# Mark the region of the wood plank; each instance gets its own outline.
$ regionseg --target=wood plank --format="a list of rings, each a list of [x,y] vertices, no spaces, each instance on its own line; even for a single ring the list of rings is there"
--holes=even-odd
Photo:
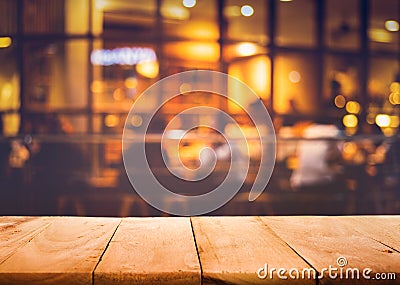
[[[192,219],[193,230],[199,253],[203,274],[203,284],[281,284],[284,282],[290,284],[316,284],[315,280],[297,280],[288,276],[288,272],[281,274],[288,280],[283,280],[275,274],[269,275],[264,279],[258,278],[257,273],[258,269],[268,264],[267,272],[274,268],[294,268],[298,270],[309,267],[294,251],[267,226],[257,217],[196,217]],[[265,274],[265,271],[261,271],[260,275]]]
[[[25,217],[0,217],[0,264],[4,262],[8,258],[20,247],[24,245],[32,239],[38,234],[46,228],[51,222],[51,218]]]
[[[92,274],[99,261],[101,256],[120,222],[120,219],[102,218],[62,217],[64,218],[54,218],[53,223],[29,242],[20,248],[0,266],[0,284],[92,284]]]
[[[347,223],[352,226],[356,224],[355,230],[376,240],[400,252],[400,216],[391,216],[348,216],[340,218],[341,222]]]
[[[94,280],[96,285],[101,284],[201,284],[201,272],[189,218],[180,218],[171,217],[167,218],[124,218],[102,259],[95,271]]]
[[[351,268],[356,268],[361,272],[359,280],[352,280],[350,275],[346,280],[344,271],[343,278],[330,278],[327,271],[318,284],[398,284],[400,277],[400,254],[366,235],[357,230],[358,224],[341,222],[342,217],[262,217],[262,220],[272,229],[309,263],[320,272],[325,268],[332,266],[336,268],[340,268],[337,262],[338,258],[343,257],[347,259],[348,265],[341,268],[344,270]],[[365,268],[369,268],[373,271],[369,275],[373,277],[375,273],[397,273],[396,280],[368,280],[362,277],[362,272]]]

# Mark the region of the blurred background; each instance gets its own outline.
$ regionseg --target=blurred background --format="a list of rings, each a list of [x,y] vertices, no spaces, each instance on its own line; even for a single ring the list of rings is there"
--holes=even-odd
[[[277,133],[277,155],[275,169],[266,191],[255,202],[249,203],[247,197],[259,165],[259,152],[253,126],[243,110],[226,98],[213,94],[198,92],[184,93],[191,88],[183,83],[180,89],[182,94],[164,105],[150,125],[146,146],[150,165],[160,181],[190,195],[211,189],[223,179],[230,165],[223,155],[214,175],[203,183],[185,183],[170,176],[160,155],[163,150],[171,161],[179,154],[186,165],[194,168],[198,163],[198,150],[205,145],[217,149],[222,147],[221,136],[208,129],[198,128],[182,141],[177,154],[166,147],[161,151],[160,139],[165,126],[176,114],[189,107],[207,105],[226,111],[239,122],[250,142],[251,167],[240,193],[231,201],[211,215],[377,214],[400,214],[400,149],[399,136],[400,96],[400,0],[390,0],[118,0],[0,0],[0,215],[158,216],[164,214],[149,206],[136,195],[126,176],[122,161],[121,137],[127,114],[136,98],[148,87],[162,78],[185,70],[202,69],[221,71],[240,79],[254,90],[269,111]],[[175,128],[178,132],[186,122],[208,123],[217,120],[213,114],[193,113],[183,117]],[[149,102],[148,106],[126,123],[132,130],[141,128],[143,117],[148,116],[157,102]],[[228,89],[228,96],[247,108],[251,108],[252,103],[237,87]]]

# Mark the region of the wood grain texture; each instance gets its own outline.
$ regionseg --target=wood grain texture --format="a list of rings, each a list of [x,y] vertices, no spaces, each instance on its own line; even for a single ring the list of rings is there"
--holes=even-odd
[[[20,247],[26,244],[38,234],[46,228],[51,222],[51,218],[24,217],[0,217],[0,264],[4,262],[8,258]]]
[[[400,252],[400,216],[391,216],[353,216],[341,217],[339,221],[354,227],[355,230],[376,240],[386,245],[399,252]]]
[[[103,218],[63,217],[65,218],[55,218],[48,227],[23,246],[17,249],[15,253],[0,265],[0,284],[92,284],[92,274],[113,234],[121,220],[119,219]]]
[[[94,280],[96,285],[101,284],[201,284],[201,273],[189,218],[127,218],[123,220],[102,259],[95,271]]]
[[[309,263],[320,272],[324,268],[331,266],[338,268],[337,259],[344,256],[348,261],[348,265],[343,267],[344,270],[351,268],[355,268],[361,271],[365,268],[370,268],[373,272],[369,275],[373,277],[375,273],[397,273],[397,280],[367,280],[361,276],[359,280],[355,280],[343,278],[329,278],[328,274],[326,271],[323,279],[319,280],[319,284],[399,284],[400,276],[400,254],[370,237],[362,232],[357,230],[360,224],[355,223],[342,222],[340,217],[263,217],[262,220],[284,240],[301,256]]]
[[[200,261],[203,272],[203,284],[281,284],[284,282],[288,284],[315,284],[315,280],[297,280],[289,278],[286,280],[279,279],[277,275],[269,275],[264,279],[260,279],[257,275],[257,271],[260,267],[264,267],[267,262],[268,266],[268,271],[272,268],[295,268],[299,270],[309,266],[281,239],[267,226],[257,217],[197,217],[192,219],[193,229],[199,253]],[[282,275],[288,277],[288,271]]]

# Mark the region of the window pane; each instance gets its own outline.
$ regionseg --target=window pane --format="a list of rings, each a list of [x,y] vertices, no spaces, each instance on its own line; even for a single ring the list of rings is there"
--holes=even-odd
[[[0,35],[6,35],[15,34],[17,31],[17,1],[11,0],[0,0]]]
[[[295,1],[277,1],[277,36],[276,40],[277,44],[283,46],[287,45],[302,46],[314,46],[316,41],[315,12],[315,1],[311,0],[297,0]]]
[[[378,0],[371,0],[371,9],[370,14],[371,16],[369,24],[370,28],[368,32],[372,51],[373,50],[390,50],[395,51],[397,48],[397,44],[399,40],[398,29],[399,21],[398,9],[399,1],[395,0],[385,0],[385,5],[382,5],[382,1]]]
[[[229,65],[228,74],[240,80],[246,84],[261,98],[266,101],[270,100],[270,72],[271,66],[269,57],[262,55],[257,56],[239,59],[236,60]],[[240,91],[241,90],[232,89],[234,90],[229,90],[229,97],[233,99],[239,103],[246,110],[252,102],[249,101],[249,98],[244,97]],[[235,111],[240,112],[240,108],[237,107],[237,104],[233,104],[230,100],[228,104],[229,111],[235,113]]]
[[[135,38],[152,36],[155,34],[156,18],[156,0],[141,0],[129,1],[121,0],[111,1],[97,0],[94,9],[101,15],[96,15],[103,20],[98,21],[103,23],[104,33],[105,36],[114,38],[118,37],[119,39],[124,38],[129,35]]]
[[[347,100],[356,99],[360,96],[360,59],[355,57],[328,55],[325,59],[324,86],[324,100],[327,104],[327,105],[335,108],[334,110],[342,109]]]
[[[161,14],[162,18],[164,35],[168,37],[174,37],[192,39],[206,39],[217,40],[219,37],[219,31],[217,19],[217,4],[215,0],[209,0],[197,1],[195,6],[190,8],[183,6],[182,0],[163,0],[161,8]]]
[[[368,92],[372,99],[388,99],[391,92],[390,89],[390,85],[395,79],[396,75],[399,70],[395,59],[385,58],[372,58],[370,62],[371,63],[369,73],[368,88]]]
[[[159,74],[159,67],[157,55],[154,46],[140,44],[133,42],[116,42],[97,40],[94,44],[94,48],[91,54],[91,61],[93,69],[93,80],[90,85],[90,90],[93,100],[93,110],[96,112],[126,112],[130,110],[133,100],[152,84],[156,82]]]
[[[186,41],[182,42],[169,42],[164,44],[163,49],[163,53],[166,58],[174,59],[180,61],[185,61],[191,64],[193,68],[196,68],[196,64],[202,65],[206,63],[208,64],[212,63],[214,67],[213,69],[218,69],[218,61],[220,57],[220,53],[219,44],[216,42],[195,42]]]
[[[26,98],[25,99],[26,108],[30,110],[45,111],[60,109],[83,108],[87,106],[88,98],[88,57],[89,59],[88,48],[89,44],[87,40],[71,40],[63,42],[50,42],[36,43],[28,42],[24,48],[24,65]]]
[[[227,22],[227,38],[229,39],[245,41],[254,41],[265,45],[269,40],[267,35],[268,23],[266,17],[266,5],[270,2],[262,0],[259,0],[248,2],[241,0],[228,0],[224,9],[224,16]],[[253,9],[253,15],[246,14],[246,9],[244,15],[241,13],[241,9],[245,9],[244,5],[250,5]]]
[[[45,0],[37,1],[23,0],[23,28],[25,33],[37,33],[41,34],[46,33],[60,33],[64,32],[64,0]]]
[[[358,0],[339,1],[337,0],[328,0],[326,3],[326,26],[325,41],[328,47],[338,49],[358,49],[360,45],[360,9]]]
[[[281,54],[276,57],[276,66],[274,79],[275,89],[273,104],[274,109],[277,113],[284,114],[290,114],[294,115],[299,114],[309,114],[317,111],[318,106],[317,103],[316,61],[315,57],[307,54]]]

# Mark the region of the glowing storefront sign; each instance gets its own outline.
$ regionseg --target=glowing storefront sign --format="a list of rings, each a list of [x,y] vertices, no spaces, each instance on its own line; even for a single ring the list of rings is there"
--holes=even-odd
[[[105,49],[101,49],[92,51],[91,56],[91,64],[96,65],[108,66],[116,64],[117,65],[134,65],[140,63],[147,62],[151,62],[158,61],[154,50],[150,48],[140,47],[126,47],[122,48],[118,48],[110,50]]]

